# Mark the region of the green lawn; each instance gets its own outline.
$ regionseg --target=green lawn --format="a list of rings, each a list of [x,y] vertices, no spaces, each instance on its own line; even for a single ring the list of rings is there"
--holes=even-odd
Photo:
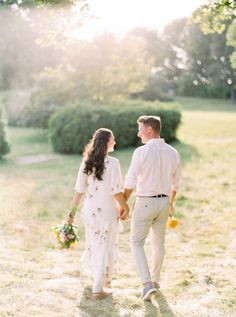
[[[75,317],[137,316],[188,317],[215,317],[222,316],[233,317],[236,309],[235,263],[236,259],[236,224],[235,201],[236,175],[235,161],[236,155],[236,106],[227,101],[186,98],[177,99],[183,110],[182,124],[178,132],[179,141],[174,144],[181,154],[183,162],[183,173],[182,186],[176,204],[176,215],[180,220],[180,225],[174,230],[168,230],[166,238],[166,256],[162,273],[161,288],[151,303],[144,303],[137,298],[139,282],[129,244],[129,220],[126,224],[126,231],[120,235],[120,268],[115,280],[113,296],[98,303],[91,299],[91,279],[79,262],[79,258],[83,247],[83,227],[79,214],[75,220],[81,231],[81,240],[78,250],[63,252],[59,251],[50,231],[52,225],[62,221],[72,198],[75,180],[81,156],[53,154],[46,132],[39,130],[16,128],[8,128],[7,132],[11,146],[11,152],[0,163],[0,207],[1,213],[0,252],[0,316],[18,316],[22,317],[35,316]],[[132,155],[133,148],[114,152],[114,156],[120,159],[124,176],[126,172]],[[23,164],[22,156],[49,155],[50,160],[41,163]]]

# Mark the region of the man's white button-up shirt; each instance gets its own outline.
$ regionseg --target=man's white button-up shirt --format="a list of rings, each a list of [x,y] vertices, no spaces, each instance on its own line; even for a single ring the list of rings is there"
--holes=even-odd
[[[125,181],[124,187],[128,189],[132,189],[136,188],[136,196],[152,196],[160,194],[170,195],[172,191],[178,191],[181,173],[181,162],[179,154],[173,147],[165,143],[164,139],[158,138],[153,138],[144,145],[137,148],[134,152],[131,163]]]

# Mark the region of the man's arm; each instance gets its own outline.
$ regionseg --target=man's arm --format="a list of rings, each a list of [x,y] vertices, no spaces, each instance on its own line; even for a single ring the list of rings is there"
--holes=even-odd
[[[174,203],[176,196],[178,190],[180,185],[181,171],[182,173],[181,166],[181,160],[179,155],[177,152],[177,158],[178,162],[177,163],[177,167],[173,176],[172,183],[172,191],[170,197],[169,210],[169,214],[172,215],[174,208]]]
[[[133,191],[133,189],[124,188],[124,195],[127,202],[129,198]]]
[[[129,167],[129,169],[125,179],[124,190],[124,195],[126,199],[127,200],[128,200],[132,192],[135,188],[137,184],[138,175],[139,171],[139,157],[136,149],[133,154],[131,163]]]
[[[176,195],[177,192],[173,190],[171,193],[170,197],[169,208],[169,214],[171,217],[174,209],[174,202]]]

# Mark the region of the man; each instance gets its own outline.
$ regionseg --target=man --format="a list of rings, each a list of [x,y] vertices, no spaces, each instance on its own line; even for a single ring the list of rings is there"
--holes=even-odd
[[[136,187],[136,198],[133,210],[131,225],[131,244],[137,267],[143,286],[140,299],[149,300],[152,294],[156,292],[156,289],[159,285],[160,273],[163,261],[165,251],[164,246],[166,223],[168,216],[172,214],[174,200],[178,189],[181,173],[181,168],[180,157],[177,151],[172,147],[165,143],[164,139],[160,138],[161,126],[161,121],[159,117],[155,116],[141,116],[137,121],[139,128],[138,136],[140,137],[144,145],[137,148],[134,152],[130,166],[125,180],[124,193],[127,200]],[[151,274],[150,273],[146,256],[144,250],[145,239],[151,230],[152,260]],[[124,219],[128,216],[125,212],[121,212],[121,218]]]

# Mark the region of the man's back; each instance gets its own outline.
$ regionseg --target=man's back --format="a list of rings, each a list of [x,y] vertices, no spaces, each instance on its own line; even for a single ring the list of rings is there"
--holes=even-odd
[[[152,196],[160,194],[170,195],[171,190],[177,190],[179,185],[180,173],[180,157],[177,151],[169,145],[165,143],[164,139],[159,138],[155,138],[148,141],[145,145],[141,146],[135,150],[130,168],[126,178],[125,188],[133,188],[134,181],[137,184],[136,195],[145,196]]]

